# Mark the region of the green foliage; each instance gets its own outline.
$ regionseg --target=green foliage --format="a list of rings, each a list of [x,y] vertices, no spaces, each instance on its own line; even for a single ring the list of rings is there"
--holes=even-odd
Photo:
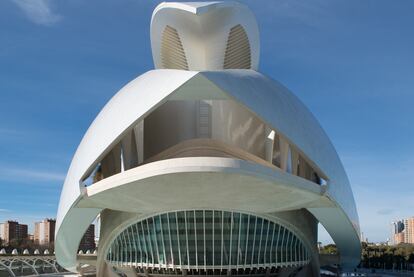
[[[414,262],[414,244],[400,244],[395,246],[381,245],[377,245],[369,244],[362,242],[362,248],[361,267],[369,268],[392,269],[399,270],[404,269],[411,269]]]
[[[400,244],[395,246],[381,245],[368,244],[365,242],[360,243],[362,247],[361,260],[360,267],[367,268],[389,269],[398,270],[414,270],[414,244]],[[329,244],[320,248],[320,254],[338,254],[337,249],[335,244]]]
[[[335,244],[329,244],[325,246],[320,249],[320,253],[323,254],[336,254],[338,253],[337,248]]]

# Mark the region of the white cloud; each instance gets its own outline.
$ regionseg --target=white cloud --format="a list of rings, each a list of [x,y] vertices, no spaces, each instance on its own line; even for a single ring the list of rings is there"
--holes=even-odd
[[[62,19],[62,16],[53,12],[50,6],[50,0],[12,0],[26,15],[31,21],[37,24],[49,26],[54,24],[58,22]]]
[[[30,181],[63,181],[65,177],[65,174],[54,172],[43,170],[26,169],[18,168],[0,168],[0,180],[4,180],[23,181],[25,182]]]

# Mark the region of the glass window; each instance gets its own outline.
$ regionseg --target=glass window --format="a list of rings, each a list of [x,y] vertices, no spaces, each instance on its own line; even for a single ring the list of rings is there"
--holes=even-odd
[[[230,262],[229,257],[230,259],[230,244],[231,230],[232,220],[231,213],[227,212],[225,212],[224,211],[222,221],[223,219],[223,265],[228,265]]]
[[[206,265],[213,265],[213,257],[214,241],[213,236],[214,232],[213,223],[213,211],[205,211],[205,223],[204,221],[205,229],[204,233],[205,237],[205,244],[206,242],[205,249],[206,253],[205,254]]]
[[[205,252],[204,254],[205,249],[204,242],[204,212],[202,211],[196,211],[195,214],[196,228],[197,258],[197,264],[201,267],[205,266],[204,265],[204,260]]]
[[[154,238],[155,238],[155,242],[157,253],[158,263],[161,264],[165,265],[166,264],[165,260],[165,256],[163,244],[163,239],[161,229],[162,229],[161,224],[161,217],[159,216],[155,216],[154,219],[153,227],[155,235]]]
[[[187,211],[186,213],[187,227],[188,245],[189,257],[189,264],[192,265],[197,265],[197,254],[196,250],[197,250],[196,238],[195,219],[194,215],[194,211]]]
[[[243,214],[241,215],[240,232],[240,244],[239,242],[240,247],[238,255],[239,260],[238,264],[240,265],[244,265],[246,260],[247,240],[249,221],[249,215]]]
[[[171,238],[171,246],[172,258],[171,260],[173,265],[181,265],[180,248],[180,243],[177,230],[176,217],[176,213],[169,213],[168,216],[168,221]]]
[[[265,258],[266,245],[266,241],[268,236],[269,228],[269,221],[267,220],[263,220],[262,227],[262,231],[260,241],[260,245],[259,260],[259,264],[265,264],[266,256]]]
[[[154,267],[154,270],[167,270],[172,272],[177,269],[188,269],[195,274],[199,274],[198,270],[203,270],[207,267],[213,270],[233,270],[238,264],[250,269],[257,267],[272,266],[276,267],[283,263],[290,263],[295,266],[295,262],[306,261],[309,255],[301,240],[291,231],[277,223],[252,215],[235,212],[203,210],[192,210],[167,213],[148,218],[129,226],[116,237],[108,250],[107,260],[115,265],[133,264],[138,267]]]
[[[148,258],[149,263],[151,264],[155,264],[155,258],[154,256],[152,236],[153,236],[150,231],[151,230],[149,220],[147,219],[142,224],[144,229],[145,237],[144,237],[147,244],[149,253]],[[151,224],[152,222],[152,217],[150,220]]]
[[[222,242],[222,213],[219,211],[214,211],[214,239],[214,248],[213,252],[214,256],[214,265],[219,266],[221,266],[221,262]]]
[[[260,246],[262,234],[263,223],[263,219],[261,218],[256,217],[255,231],[253,241],[253,264],[259,264],[259,256]]]
[[[257,218],[257,217],[250,216],[249,230],[248,235],[247,241],[248,241],[247,247],[246,264],[246,265],[251,264],[249,265],[253,265],[253,253],[254,245],[255,233],[255,229]]]
[[[233,213],[232,225],[231,246],[231,257],[230,264],[233,265],[237,265],[237,257],[239,249],[239,232],[240,218],[240,214],[238,213]]]
[[[177,212],[176,216],[177,216],[178,237],[179,242],[180,244],[181,260],[181,264],[184,265],[188,265],[188,251],[187,247],[188,243],[187,236],[187,224],[185,212]]]
[[[164,214],[160,216],[160,228],[162,239],[162,245],[164,258],[164,262],[168,265],[172,265],[173,264],[172,259],[171,238],[169,225],[168,220],[168,214]]]

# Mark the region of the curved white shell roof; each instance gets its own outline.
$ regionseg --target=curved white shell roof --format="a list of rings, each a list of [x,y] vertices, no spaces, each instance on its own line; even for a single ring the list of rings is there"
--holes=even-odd
[[[251,70],[232,70],[208,72],[202,72],[175,70],[152,70],[133,80],[116,94],[101,111],[88,130],[76,152],[63,187],[58,212],[56,234],[56,254],[62,266],[74,270],[76,266],[77,241],[81,239],[83,233],[102,208],[91,205],[87,208],[81,208],[82,204],[89,197],[87,189],[81,187],[81,180],[95,166],[96,162],[128,131],[142,118],[169,98],[190,97],[185,91],[186,86],[211,87],[204,91],[200,89],[197,94],[211,94],[206,97],[228,97],[245,106],[261,118],[270,126],[282,134],[311,160],[329,179],[327,191],[320,191],[320,201],[330,205],[313,205],[307,208],[313,213],[329,232],[339,248],[343,265],[353,265],[359,262],[360,251],[358,218],[352,193],[346,174],[332,144],[314,117],[300,101],[283,86],[261,74]]]
[[[230,1],[224,2],[188,2],[184,3],[164,2],[157,6],[153,13],[151,23],[151,43],[154,63],[156,69],[163,69],[161,54],[162,36],[166,26],[170,26],[176,30],[182,44],[183,50],[185,54],[189,70],[222,70],[229,35],[231,28],[239,24],[242,26],[247,35],[250,47],[251,69],[258,70],[260,51],[260,39],[258,27],[255,17],[248,7],[242,4]]]

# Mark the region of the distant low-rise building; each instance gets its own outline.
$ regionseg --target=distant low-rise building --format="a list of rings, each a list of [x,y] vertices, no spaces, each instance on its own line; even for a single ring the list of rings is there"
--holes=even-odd
[[[54,237],[56,220],[54,219],[44,219],[43,221],[39,222],[35,222],[34,237],[34,242],[37,244],[47,246],[54,242]]]
[[[13,240],[17,240],[26,239],[28,236],[28,226],[25,224],[20,224],[16,221],[13,221],[9,220],[4,223],[0,224],[0,238],[5,242],[3,243],[8,244]]]

